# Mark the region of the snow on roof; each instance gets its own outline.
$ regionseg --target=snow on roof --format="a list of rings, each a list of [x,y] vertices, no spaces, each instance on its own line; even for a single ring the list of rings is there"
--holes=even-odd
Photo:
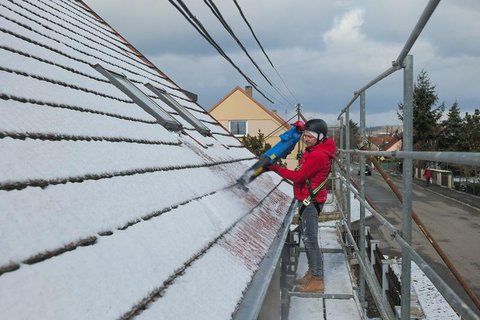
[[[0,307],[4,319],[96,319],[129,318],[225,319],[231,317],[282,224],[292,199],[290,186],[273,175],[266,173],[250,184],[248,192],[234,186],[237,178],[255,162],[254,156],[197,104],[191,101],[180,88],[115,32],[81,1],[65,0],[11,0],[0,3]],[[92,67],[96,64],[125,76],[183,126],[181,131],[169,131]],[[209,129],[212,135],[203,135],[144,86],[150,83],[166,91]]]

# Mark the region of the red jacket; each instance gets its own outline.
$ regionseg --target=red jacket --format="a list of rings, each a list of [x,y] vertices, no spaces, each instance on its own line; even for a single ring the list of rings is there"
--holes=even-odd
[[[432,171],[430,169],[426,169],[424,173],[424,177],[427,179],[431,179],[432,177]]]
[[[290,170],[277,165],[273,165],[269,167],[269,170],[274,171],[284,178],[292,181],[294,185],[293,184],[294,197],[298,200],[302,201],[309,196],[309,191],[306,183],[304,182],[308,179],[313,190],[327,178],[330,171],[330,160],[334,158],[334,154],[336,150],[335,144],[333,140],[327,138],[325,141],[305,150],[295,171]],[[327,191],[324,186],[316,195],[315,198],[318,203],[324,203],[327,198]]]

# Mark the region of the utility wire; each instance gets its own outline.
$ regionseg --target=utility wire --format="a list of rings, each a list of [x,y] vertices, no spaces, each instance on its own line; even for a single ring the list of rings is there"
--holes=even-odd
[[[240,47],[246,54],[247,56],[261,74],[270,85],[272,86],[271,82],[268,78],[263,72],[258,65],[253,59],[230,27],[226,21],[223,17],[216,5],[214,4],[212,0],[204,0],[204,2],[209,8],[217,19],[219,20],[222,25],[230,35],[237,43]],[[276,98],[272,95],[270,95],[272,99]],[[280,102],[277,98],[276,101]]]
[[[226,54],[221,48],[213,39],[197,18],[194,16],[182,0],[177,0],[179,5],[175,4],[173,0],[168,0],[187,20],[217,51],[223,57],[246,79],[248,83],[252,85],[263,97],[273,104],[274,102],[269,98],[258,88],[257,84],[246,75]]]
[[[284,125],[288,123],[296,117],[297,116],[296,114],[294,115],[290,118],[282,123],[275,129],[263,138],[265,139],[269,138],[271,136],[284,126]]]
[[[238,0],[233,0],[237,8],[245,23],[246,23],[252,34],[252,35],[261,49],[267,59],[272,67],[275,71],[292,97],[293,97],[295,101],[299,101],[289,88],[284,80],[280,74],[267,54],[259,40],[250,24],[246,18],[243,12],[243,11],[237,1]]]
[[[214,0],[203,0],[205,4],[209,7],[212,12],[221,23],[230,35],[237,43],[257,69],[267,82],[272,86],[272,82],[270,80],[264,73],[248,52],[247,50],[235,34],[229,25],[223,17],[218,8],[213,1]]]
[[[260,73],[270,86],[272,86],[283,99],[289,104],[294,105],[278,88],[268,77],[261,69],[259,66],[249,53],[245,47],[239,39],[235,34],[233,30],[226,21],[221,13],[218,8],[212,0],[203,0],[204,2],[210,9],[214,15],[220,22],[226,30],[244,52]]]

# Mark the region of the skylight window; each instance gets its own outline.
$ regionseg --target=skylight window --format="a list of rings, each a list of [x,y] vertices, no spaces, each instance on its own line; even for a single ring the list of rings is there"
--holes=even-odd
[[[113,72],[104,68],[97,63],[94,67],[97,71],[104,75],[109,81],[133,100],[137,104],[150,114],[163,126],[168,130],[177,131],[182,130],[182,125],[178,122],[167,112],[163,109],[129,80],[125,75]]]
[[[199,120],[195,117],[182,105],[169,94],[164,90],[156,87],[149,83],[148,82],[145,86],[158,96],[162,101],[168,105],[173,109],[188,122],[199,132],[203,135],[208,136],[212,135],[209,129]]]

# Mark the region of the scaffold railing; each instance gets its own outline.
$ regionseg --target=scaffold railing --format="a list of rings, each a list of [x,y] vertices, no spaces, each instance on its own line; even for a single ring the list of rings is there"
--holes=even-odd
[[[346,244],[354,249],[359,259],[360,268],[359,287],[359,297],[362,304],[365,300],[365,287],[367,283],[383,317],[389,320],[392,315],[387,307],[372,273],[372,269],[365,254],[365,208],[369,210],[377,220],[391,232],[392,238],[398,243],[402,250],[401,283],[401,304],[400,319],[405,320],[410,319],[411,261],[413,260],[431,281],[448,302],[463,319],[479,319],[478,310],[474,310],[457,295],[411,246],[412,232],[412,218],[413,160],[437,161],[476,166],[480,163],[480,153],[458,152],[447,152],[413,151],[413,57],[409,52],[441,0],[430,0],[401,51],[390,67],[372,80],[354,92],[353,97],[341,111],[338,117],[340,132],[340,144],[337,168],[338,181],[344,218],[343,224],[349,237]],[[379,82],[399,70],[403,70],[403,151],[372,151],[364,150],[365,130],[366,91]],[[402,159],[402,172],[403,188],[401,196],[402,206],[402,227],[399,231],[385,219],[380,212],[374,208],[366,201],[365,188],[365,170],[359,170],[359,186],[355,188],[351,175],[352,164],[351,157],[355,154],[359,156],[359,168],[365,168],[367,156],[370,160],[377,156],[388,157]],[[351,232],[351,213],[350,196],[352,192],[360,202],[359,246],[356,245]],[[350,124],[350,107],[360,97],[360,121],[358,141],[351,143]],[[475,305],[480,309],[480,303],[477,297],[466,289]]]

